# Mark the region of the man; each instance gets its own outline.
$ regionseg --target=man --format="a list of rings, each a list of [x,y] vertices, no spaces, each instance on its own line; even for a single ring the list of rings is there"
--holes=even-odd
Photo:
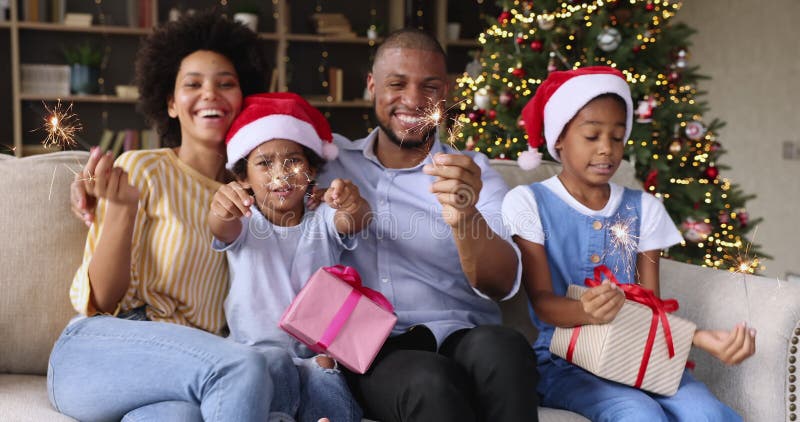
[[[538,400],[536,392],[537,373],[534,353],[521,334],[501,325],[500,311],[495,301],[512,297],[519,288],[521,268],[518,251],[502,226],[501,205],[507,187],[482,154],[457,151],[437,141],[436,127],[426,120],[426,111],[444,101],[448,90],[444,51],[434,37],[414,29],[403,29],[388,36],[377,51],[367,82],[379,128],[363,139],[352,142],[340,136],[334,137],[340,152],[336,160],[328,163],[318,180],[323,187],[336,177],[351,179],[373,208],[372,222],[362,234],[357,248],[343,256],[344,263],[358,269],[366,286],[382,292],[393,304],[399,320],[394,331],[365,375],[348,374],[350,386],[368,417],[384,422],[405,421],[536,421]],[[73,193],[73,209],[80,215],[87,214],[86,200],[81,192]]]
[[[372,207],[374,220],[363,234],[356,249],[343,256],[344,263],[358,269],[366,285],[381,292],[393,303],[399,320],[394,331],[366,375],[349,374],[350,386],[369,417],[384,421],[537,421],[536,371],[534,354],[522,335],[500,324],[500,311],[494,300],[509,298],[518,290],[521,269],[517,252],[502,227],[501,202],[507,189],[500,175],[491,168],[485,155],[460,152],[437,141],[436,127],[426,120],[426,113],[445,100],[448,89],[445,54],[437,41],[426,33],[408,28],[389,35],[378,49],[367,83],[379,127],[365,138],[352,142],[341,137],[334,137],[340,151],[338,160],[328,163],[319,181],[322,187],[335,177],[351,178]]]

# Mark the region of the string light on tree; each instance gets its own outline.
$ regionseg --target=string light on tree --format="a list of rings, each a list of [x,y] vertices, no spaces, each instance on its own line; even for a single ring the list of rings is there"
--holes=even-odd
[[[596,65],[616,67],[624,74],[636,99],[635,122],[625,152],[645,190],[661,200],[678,227],[692,218],[695,225],[688,237],[697,238],[667,250],[669,258],[717,268],[729,268],[723,257],[734,245],[748,242],[746,234],[759,220],[749,221],[745,208],[749,196],[722,175],[717,163],[724,150],[720,133],[723,123],[707,116],[710,107],[700,98],[696,83],[700,80],[697,68],[691,66],[687,46],[691,45],[692,30],[672,19],[682,6],[679,0],[635,0],[621,1],[591,0],[555,2],[545,1],[496,0],[496,15],[487,19],[487,26],[479,36],[481,69],[475,69],[459,78],[453,100],[484,104],[485,98],[477,92],[480,88],[493,95],[489,106],[479,111],[471,107],[460,108],[465,125],[458,143],[494,158],[517,159],[527,148],[527,136],[519,118],[521,110],[551,71]],[[761,257],[767,256],[754,244],[751,249]],[[545,148],[538,148],[537,152],[549,158]],[[742,225],[739,215],[746,215]]]

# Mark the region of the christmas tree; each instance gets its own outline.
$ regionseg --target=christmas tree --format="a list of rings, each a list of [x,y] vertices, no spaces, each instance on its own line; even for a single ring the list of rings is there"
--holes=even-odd
[[[483,49],[457,82],[456,96],[459,131],[455,138],[458,147],[482,152],[492,158],[516,159],[528,146],[523,124],[519,119],[521,110],[550,71],[600,65],[616,67],[626,76],[633,95],[635,111],[633,131],[626,145],[626,153],[646,191],[660,198],[684,237],[684,241],[666,251],[670,258],[690,263],[751,273],[761,268],[758,258],[764,256],[745,236],[759,221],[749,221],[744,203],[755,196],[745,194],[733,183],[719,174],[726,168],[717,161],[724,151],[717,135],[723,122],[703,117],[709,109],[695,83],[702,78],[696,67],[690,66],[688,54],[692,29],[673,20],[681,2],[664,0],[526,1],[499,0],[498,15],[489,17],[488,26],[477,38]],[[547,158],[546,146],[538,149]]]

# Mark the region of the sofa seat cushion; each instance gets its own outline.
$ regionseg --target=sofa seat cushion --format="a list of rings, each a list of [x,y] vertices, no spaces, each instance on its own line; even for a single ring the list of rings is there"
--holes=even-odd
[[[5,421],[31,422],[38,421],[68,422],[74,420],[55,411],[50,404],[47,393],[45,376],[35,375],[15,375],[1,374],[0,379],[0,420]]]

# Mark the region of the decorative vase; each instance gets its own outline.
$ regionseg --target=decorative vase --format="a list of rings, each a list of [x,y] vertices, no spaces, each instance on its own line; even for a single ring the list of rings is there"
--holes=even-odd
[[[242,24],[247,27],[254,32],[258,33],[258,20],[259,18],[257,14],[249,13],[235,13],[233,17],[234,21],[238,22]]]
[[[98,81],[99,71],[97,67],[81,64],[72,64],[70,67],[70,91],[74,94],[83,95],[96,94],[98,91]]]

